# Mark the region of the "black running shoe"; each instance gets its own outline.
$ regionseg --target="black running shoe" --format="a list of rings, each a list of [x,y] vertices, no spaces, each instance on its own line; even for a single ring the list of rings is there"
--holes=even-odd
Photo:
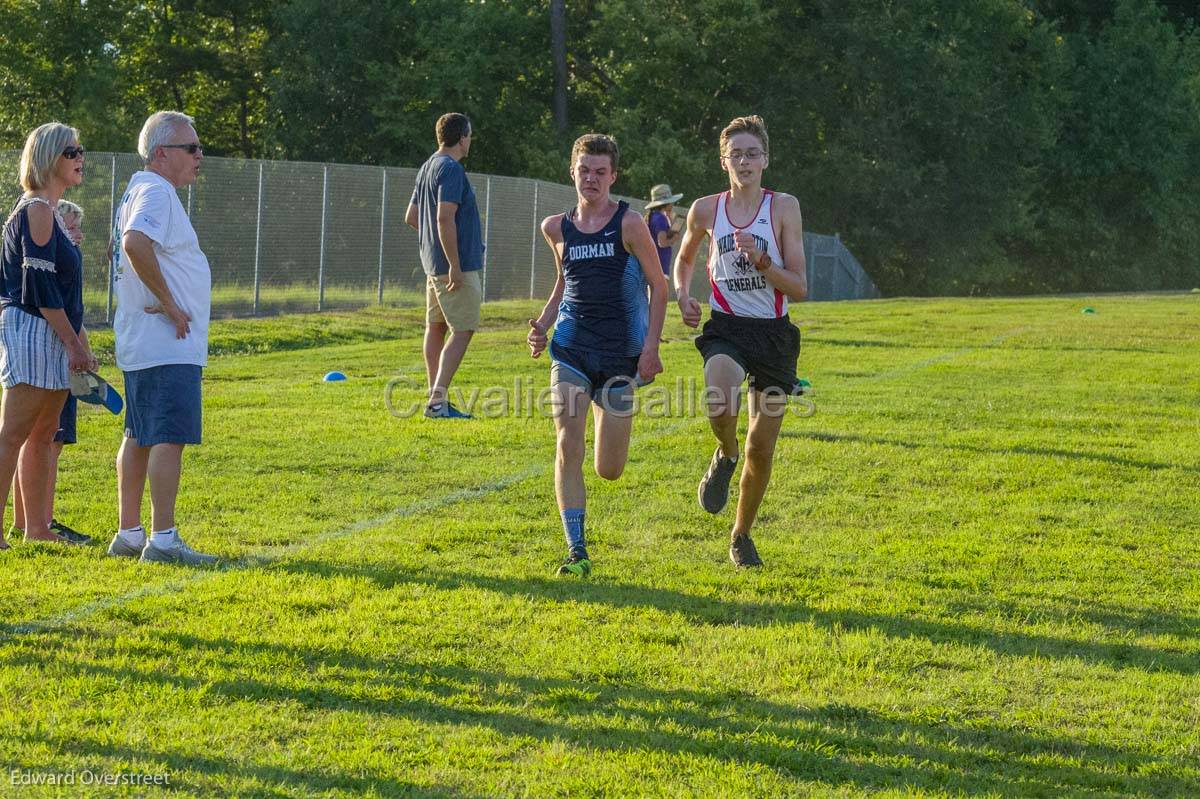
[[[747,533],[733,538],[729,552],[731,561],[738,567],[761,567],[762,563],[752,539]]]
[[[471,415],[461,411],[447,401],[433,405],[429,405],[425,408],[424,415],[427,418],[468,419],[473,419]]]
[[[81,533],[66,525],[57,521],[56,519],[52,519],[49,526],[50,530],[68,542],[75,545],[87,545],[92,543],[92,537]]]
[[[580,548],[576,548],[571,550],[564,562],[557,568],[557,576],[564,576],[573,575],[582,578],[586,578],[590,575],[591,565],[586,549]]]
[[[711,514],[719,513],[727,504],[729,495],[729,485],[737,463],[737,459],[722,457],[721,448],[718,444],[707,471],[700,481],[698,489],[698,499],[701,506],[705,511]]]

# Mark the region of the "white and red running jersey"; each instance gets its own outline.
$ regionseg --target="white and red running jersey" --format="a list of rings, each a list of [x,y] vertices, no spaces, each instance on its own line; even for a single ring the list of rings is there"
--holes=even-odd
[[[718,195],[713,226],[710,232],[710,244],[707,268],[711,286],[710,305],[713,310],[740,317],[779,318],[787,313],[787,299],[784,294],[771,286],[766,279],[735,246],[734,235],[736,231],[747,231],[754,237],[759,250],[766,252],[774,263],[782,267],[783,260],[773,220],[774,191],[764,190],[761,204],[751,219],[734,221],[730,217],[727,205],[728,191]]]

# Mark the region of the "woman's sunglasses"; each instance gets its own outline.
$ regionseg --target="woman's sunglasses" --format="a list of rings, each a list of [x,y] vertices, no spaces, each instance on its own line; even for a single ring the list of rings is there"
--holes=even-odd
[[[61,152],[63,157],[70,160],[76,160],[83,157],[85,153],[85,149],[82,147],[68,147]]]

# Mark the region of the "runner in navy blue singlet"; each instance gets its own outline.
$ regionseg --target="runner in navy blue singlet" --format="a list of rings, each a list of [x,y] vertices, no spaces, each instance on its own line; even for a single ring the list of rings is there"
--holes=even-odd
[[[667,287],[647,225],[639,215],[627,213],[628,203],[614,201],[608,194],[616,178],[619,156],[616,142],[607,136],[588,134],[574,142],[571,171],[579,204],[568,213],[552,215],[543,221],[540,229],[554,253],[558,269],[556,285],[539,318],[529,320],[528,344],[535,359],[549,346],[557,439],[555,488],[569,553],[557,573],[587,577],[591,567],[584,534],[585,489],[582,470],[588,407],[592,405],[596,417],[595,466],[598,476],[612,480],[620,476],[626,463],[633,415],[633,394],[636,382],[648,382],[663,369],[657,352],[665,313]],[[554,326],[553,342],[547,340],[550,327]]]
[[[648,322],[647,285],[640,262],[626,251],[620,229],[629,204],[621,201],[612,217],[600,231],[588,234],[580,230],[572,219],[579,213],[577,208],[561,216],[563,295],[549,352],[557,368],[573,370],[590,383],[592,398],[598,402],[610,401],[624,408],[625,401],[614,396],[614,391],[624,389],[636,379],[638,359],[642,351]],[[622,398],[629,392],[619,391]]]

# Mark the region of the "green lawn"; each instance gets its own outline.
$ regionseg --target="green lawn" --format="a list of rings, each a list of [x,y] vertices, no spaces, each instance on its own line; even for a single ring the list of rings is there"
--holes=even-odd
[[[320,290],[316,283],[263,284],[259,291],[259,312],[264,315],[287,313],[307,313],[316,312]],[[240,316],[249,316],[254,310],[254,284],[234,284],[222,281],[212,287],[212,318],[217,319]],[[351,285],[334,283],[325,287],[323,310],[354,309],[377,305],[378,289],[376,285]],[[387,283],[384,287],[384,302],[389,305],[413,307],[423,305],[425,298],[422,286],[403,283]],[[84,303],[88,319],[103,321],[108,311],[108,295],[102,286],[85,288]]]
[[[714,518],[699,510],[694,491],[713,447],[704,418],[638,418],[629,468],[616,484],[587,475],[594,575],[587,583],[551,577],[563,545],[552,488],[553,423],[537,416],[452,422],[394,418],[384,409],[384,385],[399,375],[396,405],[421,399],[420,310],[217,322],[206,383],[206,444],[188,452],[178,518],[187,541],[228,559],[219,571],[148,567],[85,550],[19,544],[0,556],[0,796],[345,797],[756,796],[1200,796],[1200,294],[1007,300],[904,300],[797,305],[793,314],[805,333],[800,372],[816,386],[817,415],[787,419],[756,537],[766,568],[738,574],[725,555],[732,508]],[[122,424],[89,408],[63,461],[58,517],[107,541],[115,525],[114,457]],[[545,384],[548,364],[528,358],[522,341],[533,303],[493,303],[459,378],[463,388]],[[699,356],[672,309],[658,385],[701,374]],[[170,789],[81,785],[87,775],[167,774]],[[29,787],[17,781],[73,772],[77,785]],[[351,376],[344,384],[320,382],[331,368]]]

